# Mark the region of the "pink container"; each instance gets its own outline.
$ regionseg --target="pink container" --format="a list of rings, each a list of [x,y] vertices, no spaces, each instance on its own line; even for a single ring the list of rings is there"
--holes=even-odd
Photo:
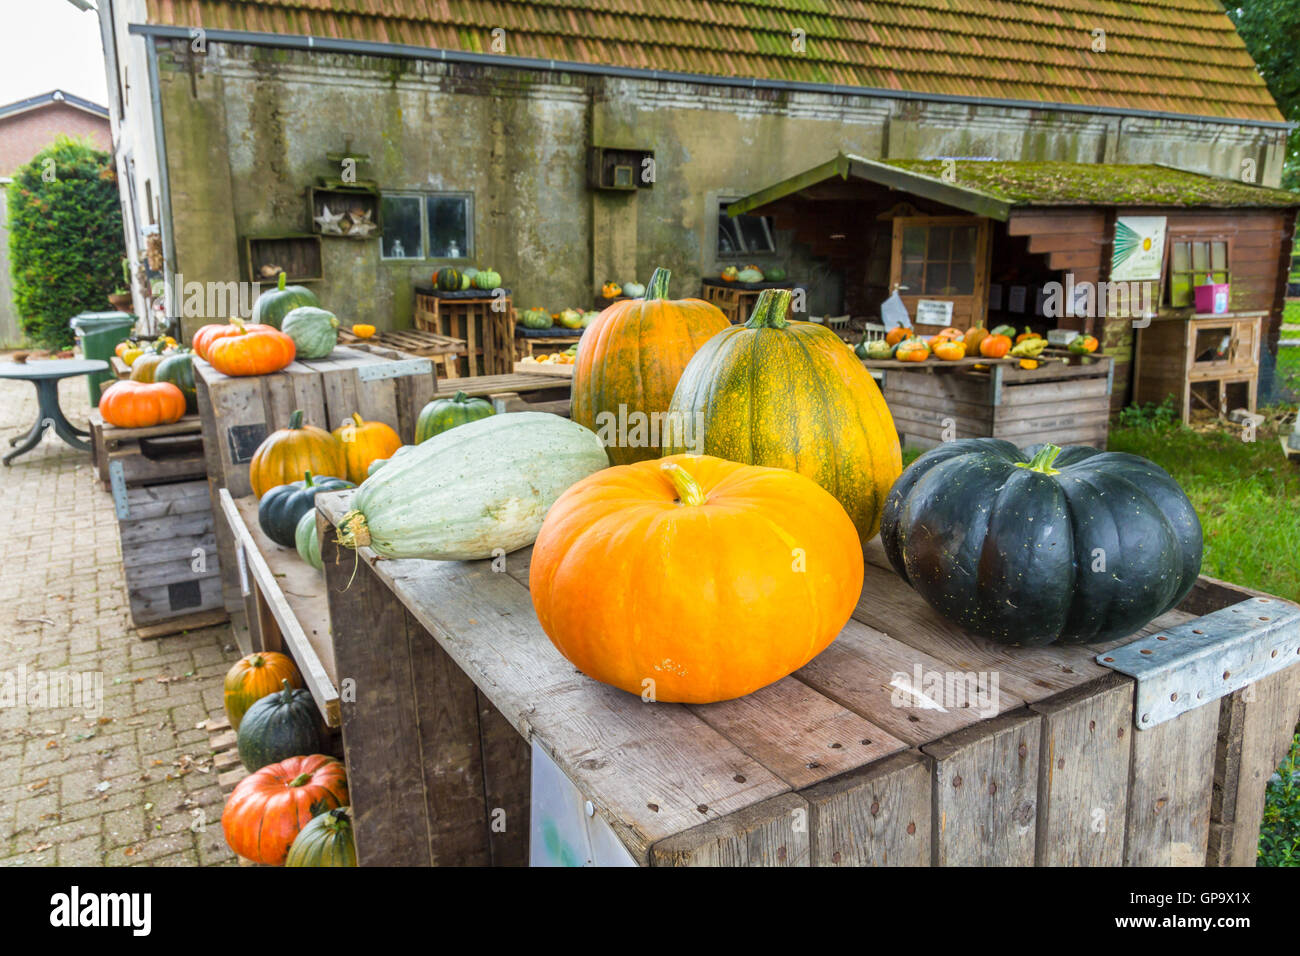
[[[1196,314],[1222,314],[1228,311],[1229,294],[1230,284],[1210,284],[1194,286],[1194,301]]]

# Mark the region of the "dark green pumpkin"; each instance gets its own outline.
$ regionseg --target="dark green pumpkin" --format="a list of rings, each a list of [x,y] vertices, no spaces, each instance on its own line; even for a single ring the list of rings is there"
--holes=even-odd
[[[154,369],[154,382],[169,382],[177,386],[185,396],[187,414],[196,414],[198,410],[192,361],[193,353],[188,350],[167,355]]]
[[[251,706],[241,720],[236,740],[239,757],[246,769],[251,773],[271,764],[296,756],[307,756],[319,753],[325,748],[319,713],[309,690],[293,689],[285,679],[281,689],[260,699]]]
[[[837,498],[855,524],[864,546],[877,532],[886,495],[902,468],[901,451],[893,418],[873,378],[850,348],[824,324],[787,320],[791,290],[775,289],[762,292],[747,323],[720,329],[697,350],[680,376],[670,403],[664,454],[702,453],[745,464],[785,468],[806,475]]]
[[[332,312],[313,306],[300,306],[283,317],[281,330],[294,340],[297,359],[321,359],[327,357],[337,346],[339,320]]]
[[[273,542],[287,548],[296,548],[296,530],[302,515],[313,508],[316,494],[323,491],[332,491],[355,487],[353,483],[334,477],[317,477],[307,472],[302,480],[274,487],[264,494],[258,504],[258,519],[261,529]]]
[[[471,398],[463,392],[457,392],[452,398],[435,400],[427,404],[418,416],[415,433],[415,443],[419,444],[436,435],[462,424],[488,417],[494,414],[493,405],[482,398]]]
[[[254,324],[266,324],[278,329],[281,328],[283,318],[292,310],[301,306],[309,306],[318,307],[320,303],[314,293],[305,287],[297,285],[286,285],[286,274],[282,272],[279,276],[275,287],[260,294],[254,304],[250,321]]]
[[[339,807],[317,815],[300,831],[290,847],[285,863],[285,867],[353,867],[357,866],[350,807]]]
[[[457,269],[450,267],[444,267],[435,272],[434,281],[439,290],[449,292],[462,290],[462,275]]]
[[[1202,530],[1195,511],[1180,487],[1162,468],[1143,458],[1081,446],[1034,445],[1022,450],[1004,440],[981,438],[947,442],[923,455],[904,472],[888,495],[881,531],[882,544],[896,571],[940,614],[969,631],[1005,644],[1028,645],[1097,643],[1128,636],[1181,602],[1196,581],[1202,557]]]

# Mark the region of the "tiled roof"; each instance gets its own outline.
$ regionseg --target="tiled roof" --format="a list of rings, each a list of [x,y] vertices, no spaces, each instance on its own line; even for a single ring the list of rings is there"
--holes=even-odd
[[[816,198],[818,185],[834,179],[857,179],[922,196],[959,209],[1005,221],[1014,208],[1030,206],[1090,206],[1234,208],[1300,208],[1299,193],[1152,164],[1126,165],[1059,162],[912,160],[876,161],[842,153],[827,162],[762,189],[728,206],[731,216],[761,209],[776,201],[793,196]]]
[[[59,103],[63,103],[86,111],[107,119],[110,113],[106,107],[61,90],[53,90],[30,98],[0,106],[0,116],[6,116]]]
[[[1243,43],[1217,0],[794,0],[296,0],[147,0],[150,24],[363,40],[482,53],[491,52],[492,29],[505,29],[506,53],[521,57],[718,76],[806,82],[903,91],[1270,121],[1283,120]],[[805,31],[806,52],[792,50],[793,30]],[[1105,52],[1094,52],[1100,34],[1104,30]]]

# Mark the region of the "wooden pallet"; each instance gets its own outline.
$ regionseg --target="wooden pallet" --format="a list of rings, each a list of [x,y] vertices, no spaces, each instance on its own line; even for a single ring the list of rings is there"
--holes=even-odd
[[[454,378],[459,376],[459,359],[467,354],[467,345],[465,341],[422,329],[385,330],[379,331],[369,338],[363,339],[348,331],[340,328],[338,338],[339,345],[354,347],[361,345],[375,345],[388,348],[414,356],[431,358],[438,368],[439,378]]]
[[[91,438],[92,467],[94,475],[104,490],[111,490],[111,467],[113,462],[119,463],[125,487],[205,477],[206,465],[202,441],[201,421],[198,415],[187,415],[175,423],[145,428],[120,428],[105,423],[98,409],[92,408],[88,415]]]
[[[436,290],[417,287],[415,293],[414,323],[417,328],[464,341],[467,349],[461,369],[464,376],[495,375],[506,373],[512,368],[514,360],[514,331],[516,315],[512,299],[508,294],[499,299],[490,295],[466,298],[440,296]]]
[[[535,372],[515,372],[506,374],[489,376],[480,376],[439,384],[439,389],[433,398],[451,398],[458,392],[462,392],[471,397],[484,397],[499,393],[527,393],[543,390],[567,390],[568,384],[554,375]]]

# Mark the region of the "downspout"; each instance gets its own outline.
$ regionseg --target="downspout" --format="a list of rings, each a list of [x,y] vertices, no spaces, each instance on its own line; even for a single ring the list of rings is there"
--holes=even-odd
[[[173,307],[180,291],[174,289],[175,250],[172,226],[172,214],[166,144],[160,94],[156,36],[148,34],[148,81],[155,140],[159,179],[159,197],[160,207],[159,226],[164,258],[163,269],[165,287],[167,291],[166,304],[167,318],[174,318],[177,310]]]

